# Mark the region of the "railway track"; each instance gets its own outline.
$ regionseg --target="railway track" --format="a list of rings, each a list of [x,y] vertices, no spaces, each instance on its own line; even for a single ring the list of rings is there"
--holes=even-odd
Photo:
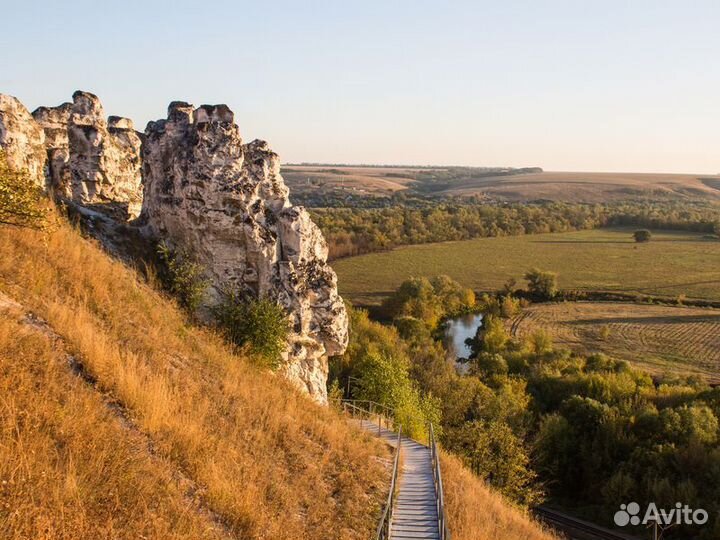
[[[536,507],[533,511],[537,518],[544,522],[555,529],[563,533],[569,538],[573,540],[640,540],[638,537],[627,534],[617,532],[583,520],[569,516],[566,514],[542,506]]]

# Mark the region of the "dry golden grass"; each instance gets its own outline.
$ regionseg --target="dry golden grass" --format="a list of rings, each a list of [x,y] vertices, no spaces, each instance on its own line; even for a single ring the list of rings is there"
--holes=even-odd
[[[497,493],[490,490],[484,483],[461,464],[460,460],[445,453],[441,453],[441,463],[448,523],[453,540],[476,540],[481,539],[504,540],[557,540],[557,537],[521,510],[513,507]]]
[[[602,352],[619,359],[626,360],[654,373],[674,372],[684,374],[699,374],[714,382],[718,382],[718,369],[720,365],[720,310],[690,307],[616,303],[571,302],[533,305],[507,324],[514,336],[525,337],[541,329],[549,333],[556,345],[584,353]]]
[[[36,539],[117,538],[218,539],[225,537],[208,515],[201,512],[196,502],[184,494],[169,463],[151,455],[147,442],[140,434],[128,430],[107,408],[100,396],[69,371],[64,352],[45,335],[5,313],[0,313],[0,491],[0,537]]]
[[[225,533],[241,538],[367,538],[375,526],[388,483],[387,448],[347,424],[333,412],[311,403],[281,378],[256,370],[246,360],[233,354],[219,337],[209,331],[188,325],[176,306],[140,281],[135,273],[107,256],[65,224],[50,234],[0,227],[0,290],[47,321],[60,336],[67,351],[77,357],[96,384],[87,388],[116,400],[140,435],[149,439],[157,470],[137,448],[131,433],[124,433],[89,396],[82,405],[73,405],[77,387],[49,389],[42,380],[56,376],[39,368],[18,380],[4,370],[4,404],[33,396],[45,405],[33,414],[47,419],[29,426],[23,408],[6,409],[5,425],[15,426],[25,446],[12,448],[2,438],[4,459],[15,453],[22,464],[25,454],[35,448],[34,460],[24,467],[33,473],[22,494],[9,487],[3,492],[0,511],[0,530],[8,531],[2,538],[138,538],[138,531],[147,531],[146,538],[203,537],[204,513],[184,516],[183,499],[167,481],[171,470],[196,486],[189,490],[205,511],[216,515]],[[101,534],[96,527],[111,526],[111,522],[82,517],[89,507],[95,515],[118,516],[124,528]],[[6,338],[19,354],[34,356],[21,334],[6,331]],[[34,527],[34,534],[26,534],[12,520],[21,496],[25,527]],[[49,525],[89,521],[69,533]],[[142,503],[152,509],[159,499],[167,500],[157,513],[141,510]],[[60,459],[69,444],[64,437],[72,437],[72,458]],[[35,481],[46,470],[55,474],[52,482]],[[47,354],[41,355],[46,366],[59,363]],[[63,431],[47,431],[54,422],[64,425]],[[58,494],[45,495],[51,483]],[[110,443],[117,436],[117,452]],[[87,498],[98,501],[94,510]],[[124,460],[134,467],[125,471]]]

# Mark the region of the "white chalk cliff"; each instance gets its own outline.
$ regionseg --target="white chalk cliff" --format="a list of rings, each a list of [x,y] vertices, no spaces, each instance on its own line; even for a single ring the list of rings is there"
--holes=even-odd
[[[232,113],[225,105],[194,107],[184,102],[174,102],[169,107],[167,119],[149,123],[142,152],[144,188],[141,222],[151,235],[190,250],[205,269],[211,282],[209,303],[218,302],[223,289],[278,301],[288,314],[292,328],[284,360],[284,373],[318,401],[326,402],[327,356],[344,352],[348,339],[348,321],[344,304],[337,291],[336,275],[327,263],[327,244],[304,208],[291,206],[288,197],[288,190],[281,176],[278,156],[262,140],[243,144]]]
[[[190,251],[203,267],[211,284],[207,298],[208,307],[219,301],[223,290],[276,300],[286,311],[291,330],[284,356],[282,372],[317,401],[327,402],[328,356],[344,353],[348,342],[348,318],[343,301],[338,294],[336,274],[327,263],[327,246],[321,233],[304,208],[291,206],[277,156],[263,140],[243,144],[232,111],[225,105],[195,107],[183,102],[171,102],[167,119],[149,123],[143,137],[134,130],[131,120],[118,117],[106,119],[98,97],[80,90],[73,95],[73,103],[38,108],[32,116],[16,98],[0,94],[0,146],[5,150],[10,167],[26,170],[57,197],[81,205],[125,204],[130,218],[136,216],[142,200],[142,214],[135,224],[147,236]]]

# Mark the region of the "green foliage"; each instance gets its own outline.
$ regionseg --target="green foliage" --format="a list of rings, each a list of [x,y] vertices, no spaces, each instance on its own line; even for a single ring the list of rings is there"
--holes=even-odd
[[[530,352],[536,355],[541,355],[552,351],[553,347],[553,343],[551,335],[547,331],[540,329],[531,334],[525,341],[526,346]]]
[[[507,375],[509,370],[507,362],[503,356],[497,353],[481,352],[474,361],[475,370],[480,373],[487,379],[500,375]]]
[[[528,284],[528,291],[534,299],[542,301],[552,300],[558,294],[557,275],[555,272],[542,271],[535,268],[527,272],[524,277]]]
[[[478,475],[510,499],[523,505],[533,505],[541,501],[541,494],[535,483],[536,476],[529,467],[530,460],[523,442],[506,423],[495,421],[473,421],[465,424],[460,428],[452,431],[449,435],[453,442],[453,450],[460,453],[469,467]]]
[[[623,362],[602,354],[583,357],[555,348],[546,335],[540,334],[521,344],[509,336],[502,318],[503,296],[484,296],[480,302],[488,311],[474,345],[475,354],[467,374],[459,374],[447,360],[444,350],[425,320],[406,313],[394,319],[395,328],[372,323],[363,312],[352,313],[353,336],[344,363],[337,362],[332,370],[360,377],[353,384],[353,396],[394,404],[413,431],[420,428],[414,417],[435,418],[443,428],[439,439],[445,448],[460,455],[476,473],[519,505],[536,504],[545,490],[556,500],[568,501],[593,510],[595,516],[611,516],[621,502],[629,500],[667,502],[667,508],[680,500],[705,509],[714,517],[720,509],[720,388],[712,389],[695,377],[653,378]],[[406,285],[400,306],[412,306],[413,314],[423,313],[417,300],[436,302],[435,288],[431,280],[416,280]],[[716,517],[707,530],[720,530]],[[683,539],[696,533],[682,530]]]
[[[349,208],[344,196],[340,208],[329,208],[324,204],[312,212],[313,219],[320,227],[329,243],[331,257],[335,258],[384,250],[402,245],[464,240],[476,238],[577,231],[611,226],[638,227],[711,233],[718,224],[716,234],[720,234],[719,208],[705,201],[688,202],[624,202],[596,205],[565,203],[560,202],[492,205],[485,203],[476,204],[470,201],[438,203],[434,201],[426,203],[417,209],[402,204],[386,208]],[[369,198],[361,198],[358,203],[366,202]]]
[[[518,315],[521,311],[520,300],[514,297],[509,294],[505,294],[500,301],[500,315],[504,318],[509,319],[514,317]]]
[[[483,319],[483,323],[479,331],[481,338],[481,344],[482,350],[488,353],[499,353],[504,351],[510,339],[510,336],[502,320],[493,316],[487,316]]]
[[[350,309],[352,332],[350,342],[344,355],[333,359],[331,366],[330,381],[349,380],[351,384],[351,398],[374,401],[394,410],[396,420],[403,426],[403,430],[411,436],[423,440],[427,435],[427,423],[432,422],[438,435],[442,434],[439,401],[428,393],[423,393],[410,376],[410,362],[408,346],[400,337],[395,328],[384,326],[369,320],[366,312]]]
[[[396,291],[384,303],[384,309],[391,318],[398,318],[411,317],[424,323],[430,331],[435,330],[442,319],[470,311],[475,307],[476,301],[474,292],[470,289],[464,288],[458,283],[447,276],[441,275],[430,279],[423,277],[409,279],[403,282]]]
[[[180,305],[190,314],[194,314],[202,303],[210,281],[203,277],[204,270],[202,266],[195,262],[190,252],[185,249],[173,250],[166,243],[162,242],[157,246],[157,251],[160,261],[159,277],[167,291],[176,297]]]
[[[633,237],[636,242],[641,243],[648,242],[652,239],[652,234],[650,230],[644,229],[640,229],[642,230],[637,230],[633,233]]]
[[[11,225],[20,227],[43,228],[45,224],[48,212],[46,199],[41,188],[36,185],[26,171],[19,172],[11,170],[8,164],[4,150],[0,149],[0,224]]]
[[[282,364],[282,354],[287,346],[287,339],[290,329],[290,325],[287,315],[282,307],[268,298],[262,298],[258,299],[241,296],[233,292],[226,292],[222,302],[214,308],[214,314],[219,325],[229,340],[238,347],[246,346],[255,357],[261,365],[276,369]]]

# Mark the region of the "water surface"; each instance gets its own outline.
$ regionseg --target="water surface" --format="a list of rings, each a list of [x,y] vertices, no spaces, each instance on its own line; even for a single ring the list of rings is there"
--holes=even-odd
[[[474,338],[478,328],[481,324],[482,318],[482,314],[467,314],[451,320],[446,323],[445,336],[445,345],[448,352],[448,356],[455,360],[459,358],[468,358],[471,352],[470,347],[464,343],[467,338]]]

